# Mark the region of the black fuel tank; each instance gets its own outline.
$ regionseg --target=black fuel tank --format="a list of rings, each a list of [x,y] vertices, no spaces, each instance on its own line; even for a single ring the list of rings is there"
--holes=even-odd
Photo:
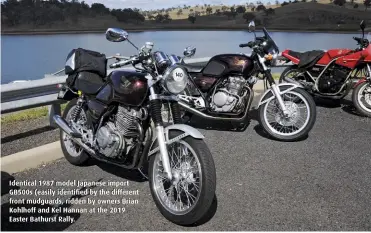
[[[239,54],[220,54],[212,57],[206,66],[203,70],[203,75],[208,76],[214,76],[218,77],[230,74],[242,75],[246,77],[250,75],[253,70],[254,66],[253,60],[249,57],[245,55]]]
[[[101,101],[105,103],[118,102],[125,105],[134,106],[140,106],[143,102],[147,96],[148,90],[147,80],[145,77],[146,74],[133,71],[125,70],[118,70],[112,72],[108,77],[108,82],[105,87],[103,87],[97,95],[96,98]]]

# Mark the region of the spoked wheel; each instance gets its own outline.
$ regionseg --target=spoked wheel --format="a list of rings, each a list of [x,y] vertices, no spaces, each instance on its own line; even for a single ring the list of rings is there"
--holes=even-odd
[[[79,146],[74,142],[72,141],[71,136],[67,135],[63,130],[60,130],[60,139],[62,151],[64,155],[64,156],[71,164],[76,165],[82,165],[88,161],[89,157],[89,155]],[[71,101],[70,101],[66,107],[63,113],[63,118],[69,123],[72,118],[73,114],[74,113],[77,106],[76,105],[76,99]],[[79,118],[76,125],[81,126],[85,125],[86,121],[86,115],[84,110],[82,110]],[[83,127],[79,127],[79,133],[85,134],[84,131]]]
[[[281,74],[279,79],[279,83],[297,83],[300,81],[305,81],[305,77],[302,73],[297,67],[298,66],[291,66],[284,69],[284,70]]]
[[[314,100],[307,92],[300,88],[295,88],[281,96],[288,111],[287,115],[284,114],[276,98],[272,99],[259,107],[259,120],[261,125],[268,134],[274,138],[283,141],[293,141],[298,140],[306,136],[312,128],[315,122],[316,116],[316,106]],[[267,98],[271,97],[273,95],[271,92]]]
[[[173,222],[180,225],[186,225],[197,224],[207,213],[214,198],[216,182],[216,178],[214,162],[211,154],[206,144],[201,140],[195,139],[187,136],[186,138],[168,145],[169,158],[173,177],[170,181],[164,171],[160,154],[153,155],[150,159],[149,169],[150,181],[150,187],[152,195],[157,206],[164,217]],[[180,135],[180,133],[171,132],[170,139]]]
[[[369,82],[364,82],[357,86],[353,91],[352,100],[353,98],[353,103],[358,112],[367,117],[371,117],[371,83]]]

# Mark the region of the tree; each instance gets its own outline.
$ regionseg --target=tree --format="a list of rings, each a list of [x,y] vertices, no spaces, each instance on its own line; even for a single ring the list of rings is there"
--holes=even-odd
[[[236,8],[236,12],[241,14],[246,12],[246,8],[243,6],[239,6]]]
[[[247,12],[243,14],[243,18],[244,18],[246,22],[249,22],[255,19],[255,17],[256,17],[254,13],[248,12]]]
[[[213,11],[211,7],[207,7],[206,9],[206,13],[209,15],[212,14],[212,10]]]
[[[257,6],[256,11],[265,11],[266,9],[266,7],[262,4],[261,4]]]
[[[275,5],[279,5],[279,1],[277,0],[275,1]]]
[[[268,17],[268,15],[274,15],[275,14],[275,10],[271,8],[270,8],[266,10],[265,9],[265,13]]]
[[[188,20],[193,24],[194,24],[196,20],[196,16],[190,14],[188,17]]]
[[[216,9],[215,14],[219,16],[221,15],[221,10],[220,9]]]
[[[371,0],[364,0],[365,11],[367,11],[368,7],[371,7]]]
[[[346,3],[346,0],[334,0],[333,2],[335,5],[342,6]]]
[[[180,14],[181,16],[183,12],[182,9],[179,9],[177,13],[178,17]]]
[[[289,3],[285,1],[282,3],[281,4],[282,7],[286,5],[289,5]]]

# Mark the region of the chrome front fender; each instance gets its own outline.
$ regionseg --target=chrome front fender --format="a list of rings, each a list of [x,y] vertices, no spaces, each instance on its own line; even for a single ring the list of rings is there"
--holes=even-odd
[[[165,143],[168,145],[180,140],[188,136],[190,136],[197,139],[201,139],[205,138],[198,130],[188,125],[182,124],[173,124],[175,125],[170,125],[164,128],[165,139]],[[157,137],[155,137],[151,144],[150,149],[148,155],[148,157],[158,152],[159,151],[159,147],[157,144]],[[183,133],[176,137],[171,139],[169,139],[169,134],[171,130],[173,130],[182,131]]]
[[[290,83],[279,83],[281,84],[276,84],[280,92],[280,95],[284,94],[296,88],[303,88],[303,87],[296,84]],[[269,101],[275,98],[276,98],[271,88],[270,88],[263,94],[259,102],[258,107],[259,107],[263,104],[264,104]],[[272,95],[270,96],[269,94],[271,91]]]

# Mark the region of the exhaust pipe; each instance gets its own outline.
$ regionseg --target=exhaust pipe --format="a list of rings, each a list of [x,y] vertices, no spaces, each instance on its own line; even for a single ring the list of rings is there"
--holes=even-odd
[[[53,119],[55,122],[67,135],[71,136],[71,140],[73,141],[81,147],[86,151],[93,156],[96,156],[96,153],[91,148],[81,141],[82,136],[81,134],[76,132],[68,126],[67,122],[60,116],[59,115],[55,115],[54,114]]]
[[[178,104],[186,110],[198,116],[209,120],[224,121],[243,122],[246,118],[248,114],[250,108],[254,93],[253,93],[250,88],[251,97],[250,95],[247,106],[245,108],[244,114],[242,117],[238,118],[234,118],[218,117],[212,116],[204,113],[190,106],[186,103],[180,100],[179,102],[178,100]]]
[[[54,115],[53,118],[54,122],[68,135],[75,138],[82,138],[82,136],[81,134],[76,132],[68,126],[67,122],[60,116],[58,115]]]

